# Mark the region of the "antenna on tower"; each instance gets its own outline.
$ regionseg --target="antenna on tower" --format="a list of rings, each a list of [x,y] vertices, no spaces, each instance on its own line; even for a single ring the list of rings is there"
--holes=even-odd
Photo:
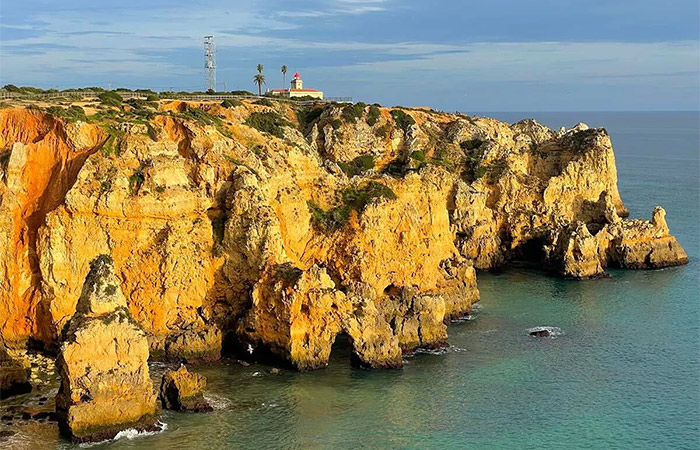
[[[212,89],[210,90],[216,91],[216,69],[214,36],[210,35],[204,37],[205,61],[206,76],[206,80],[207,90]]]

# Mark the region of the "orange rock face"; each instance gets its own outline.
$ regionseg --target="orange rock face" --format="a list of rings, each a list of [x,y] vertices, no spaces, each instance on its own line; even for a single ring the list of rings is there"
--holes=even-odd
[[[534,259],[561,275],[576,278],[602,276],[606,266],[653,268],[687,262],[687,257],[666,226],[662,211],[656,211],[651,222],[626,220],[627,212],[618,191],[614,154],[607,132],[582,125],[557,133],[529,119],[512,125],[490,119],[422,110],[320,104],[308,107],[276,102],[267,104],[244,101],[234,106],[179,102],[101,108],[89,121],[68,123],[35,109],[0,108],[0,322],[5,341],[36,340],[52,346],[73,315],[91,261],[100,254],[111,255],[129,312],[147,334],[151,356],[190,361],[217,359],[224,339],[255,352],[271,353],[304,370],[324,366],[337,335],[348,334],[356,363],[371,367],[400,367],[402,352],[447,345],[445,321],[468,313],[479,297],[475,269],[489,269],[519,258]]]

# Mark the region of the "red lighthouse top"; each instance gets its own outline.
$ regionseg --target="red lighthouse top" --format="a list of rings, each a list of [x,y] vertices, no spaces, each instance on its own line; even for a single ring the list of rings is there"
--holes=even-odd
[[[294,75],[294,79],[300,79],[300,75],[297,71]]]

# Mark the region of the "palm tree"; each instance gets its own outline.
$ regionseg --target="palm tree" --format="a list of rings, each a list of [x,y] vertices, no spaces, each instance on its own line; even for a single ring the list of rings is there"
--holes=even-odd
[[[262,85],[266,84],[265,81],[265,76],[261,73],[259,73],[255,75],[253,79],[255,84],[257,84],[259,93],[259,95],[262,95],[261,88],[262,90]]]
[[[282,65],[281,67],[281,71],[283,75],[283,90],[286,85],[286,76],[288,69],[286,65]]]
[[[257,70],[259,74],[262,74],[264,68],[262,64],[258,64],[257,66]]]

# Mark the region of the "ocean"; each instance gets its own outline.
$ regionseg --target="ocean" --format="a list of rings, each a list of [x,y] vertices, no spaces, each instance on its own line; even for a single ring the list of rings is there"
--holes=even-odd
[[[449,326],[450,347],[444,351],[420,353],[407,359],[403,370],[371,371],[351,368],[348,342],[336,342],[328,368],[307,374],[284,370],[273,375],[265,365],[244,366],[226,361],[197,369],[208,377],[208,394],[217,409],[211,414],[164,413],[165,432],[148,436],[128,436],[92,448],[127,449],[179,448],[198,449],[542,449],[696,449],[700,447],[700,297],[699,293],[700,115],[696,112],[570,112],[562,113],[482,113],[511,123],[530,116],[553,128],[570,127],[581,121],[609,129],[616,155],[620,193],[632,216],[650,219],[654,205],[666,208],[668,224],[690,257],[689,265],[653,271],[610,270],[611,278],[586,281],[562,280],[528,267],[512,266],[498,274],[478,273],[478,282],[482,299],[471,318]],[[53,434],[20,432],[14,442],[27,444],[27,448],[74,448]],[[562,332],[554,339],[531,338],[526,331],[535,326],[557,326]]]

